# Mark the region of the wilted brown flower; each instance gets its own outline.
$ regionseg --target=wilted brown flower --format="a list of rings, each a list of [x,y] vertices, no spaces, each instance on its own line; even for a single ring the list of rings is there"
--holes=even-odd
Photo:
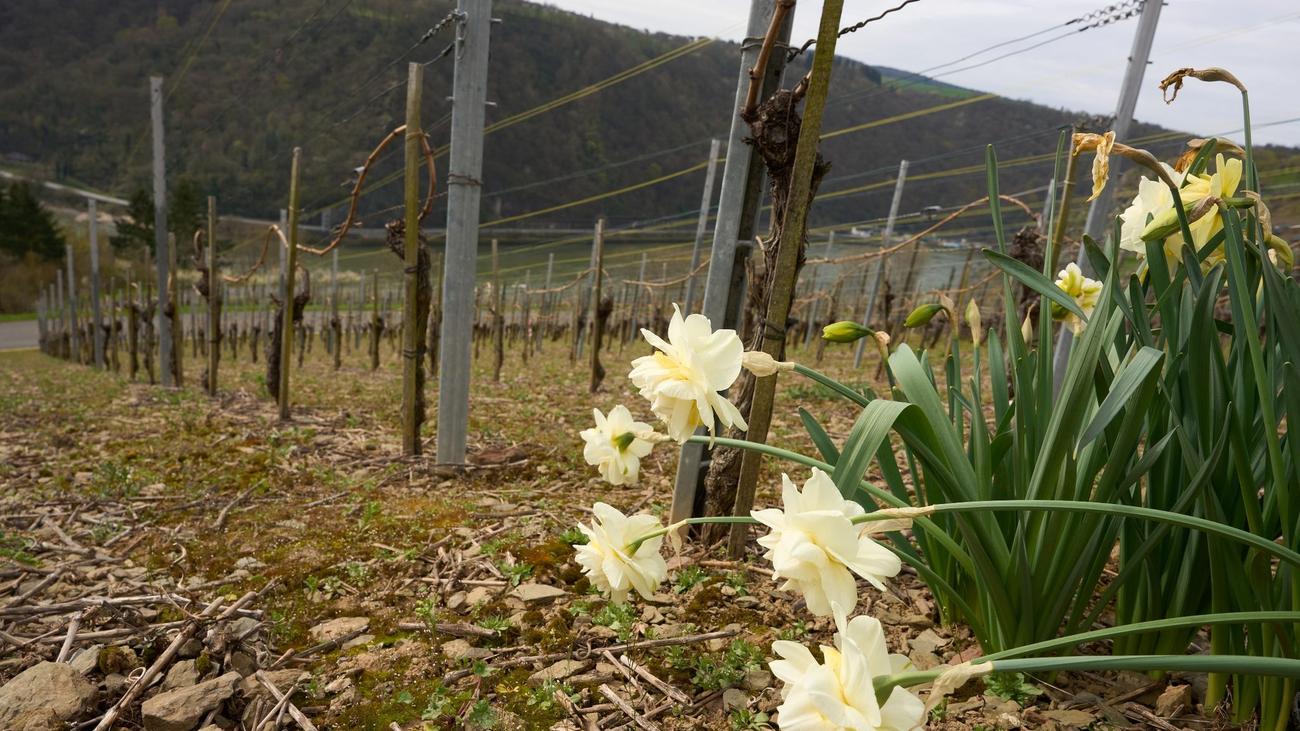
[[[1184,80],[1189,77],[1208,82],[1219,81],[1232,84],[1243,93],[1247,92],[1245,85],[1231,73],[1222,68],[1214,67],[1199,70],[1187,67],[1176,70],[1170,74],[1159,84],[1166,103],[1172,103],[1181,89]],[[1169,88],[1173,88],[1170,94]]]

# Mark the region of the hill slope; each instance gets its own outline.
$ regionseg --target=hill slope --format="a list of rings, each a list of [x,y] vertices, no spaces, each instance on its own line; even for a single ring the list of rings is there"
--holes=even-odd
[[[305,147],[304,208],[310,211],[343,199],[342,184],[382,135],[400,121],[406,61],[432,59],[451,39],[448,29],[417,45],[421,36],[453,4],[384,0],[281,0],[253,3],[206,0],[16,0],[0,6],[0,156],[40,167],[54,178],[126,194],[147,182],[149,158],[147,77],[151,72],[168,74],[167,133],[170,178],[189,177],[220,199],[223,211],[273,218],[286,199],[290,152],[294,144]],[[489,136],[485,144],[484,219],[544,208],[687,168],[705,158],[711,136],[724,136],[733,99],[737,52],[733,44],[716,42],[613,87]],[[903,210],[964,202],[983,194],[982,174],[926,177],[927,173],[982,163],[981,144],[996,140],[1002,160],[1054,150],[1057,128],[1080,115],[1001,98],[980,99],[947,84],[889,85],[904,72],[876,69],[845,60],[837,68],[825,129],[836,130],[964,99],[965,105],[828,139],[824,150],[834,166],[823,193],[881,183],[863,192],[828,198],[814,212],[815,223],[861,220],[883,215],[899,157],[915,160]],[[643,32],[516,0],[497,2],[489,85],[489,123],[581,88],[682,45],[687,39]],[[527,220],[527,225],[586,226],[601,213],[615,224],[681,213],[698,206],[702,171],[621,196]],[[446,143],[452,59],[443,57],[427,68],[424,112],[436,144]],[[1008,167],[1002,189],[1012,192],[1044,185],[1051,163]],[[395,204],[401,191],[392,184],[365,201],[371,211]],[[378,173],[395,171],[401,154],[386,157]],[[1160,131],[1138,124],[1134,137]],[[1166,144],[1155,151],[1168,157],[1175,149]]]

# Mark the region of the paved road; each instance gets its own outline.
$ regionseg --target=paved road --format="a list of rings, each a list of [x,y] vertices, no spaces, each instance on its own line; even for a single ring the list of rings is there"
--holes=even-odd
[[[34,320],[24,320],[20,321],[0,322],[0,351],[12,349],[33,348],[38,345],[38,323]]]

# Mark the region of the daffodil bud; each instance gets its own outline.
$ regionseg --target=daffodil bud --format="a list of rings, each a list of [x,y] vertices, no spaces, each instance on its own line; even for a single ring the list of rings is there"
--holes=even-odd
[[[979,345],[982,341],[983,332],[982,329],[982,318],[979,307],[976,300],[972,298],[968,303],[965,312],[965,316],[972,335],[972,340],[975,345]]]
[[[873,333],[869,328],[852,321],[841,321],[824,326],[822,337],[826,340],[839,343],[852,343]]]
[[[1271,252],[1275,252],[1279,261],[1285,264],[1285,269],[1289,270],[1294,267],[1295,262],[1294,258],[1294,254],[1288,242],[1273,234],[1269,233],[1267,243]]]
[[[904,327],[911,328],[921,327],[927,325],[936,314],[944,309],[943,304],[933,303],[920,305],[909,314],[904,323]]]
[[[796,365],[792,362],[778,361],[769,354],[762,351],[747,351],[742,356],[742,367],[757,377],[767,377],[782,371],[792,371]]]
[[[1027,315],[1022,322],[1021,331],[1022,339],[1027,343],[1033,339],[1034,329],[1033,331],[1032,313]]]

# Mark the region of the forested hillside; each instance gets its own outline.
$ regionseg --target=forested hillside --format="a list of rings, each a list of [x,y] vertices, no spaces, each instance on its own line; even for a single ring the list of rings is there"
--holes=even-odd
[[[219,196],[223,211],[271,218],[285,203],[291,147],[305,147],[304,206],[311,213],[343,198],[351,172],[402,114],[406,61],[434,59],[452,39],[450,28],[419,41],[453,4],[404,0],[268,0],[254,3],[223,0],[10,0],[0,10],[0,165],[35,168],[44,175],[128,196],[148,181],[148,75],[166,75],[169,176]],[[724,135],[734,95],[736,47],[720,40],[572,103],[489,135],[485,143],[484,218],[540,209],[688,168],[706,158],[709,137]],[[827,193],[885,181],[867,191],[828,198],[814,211],[817,223],[860,220],[883,214],[899,157],[915,160],[904,209],[960,203],[982,195],[983,175],[925,175],[980,163],[985,142],[996,142],[1003,160],[1054,150],[1057,126],[1081,119],[1082,115],[1001,98],[985,99],[955,87],[914,83],[893,68],[884,73],[844,60],[837,70],[825,129],[832,131],[967,99],[963,105],[829,138],[824,148],[834,167],[822,190]],[[682,45],[690,39],[643,32],[516,0],[497,2],[490,72],[488,124],[619,73]],[[680,213],[698,205],[702,171],[600,202],[530,219],[528,225],[587,225],[600,213],[616,224]],[[427,68],[424,117],[436,144],[445,144],[453,59],[443,56]],[[1008,192],[1042,186],[1050,174],[1050,163],[1009,165],[1003,185]],[[398,186],[391,185],[366,199],[370,211],[397,203]],[[397,169],[397,153],[380,164],[380,174]],[[1138,124],[1133,138],[1160,131]],[[1167,142],[1156,153],[1170,155],[1174,148]]]

